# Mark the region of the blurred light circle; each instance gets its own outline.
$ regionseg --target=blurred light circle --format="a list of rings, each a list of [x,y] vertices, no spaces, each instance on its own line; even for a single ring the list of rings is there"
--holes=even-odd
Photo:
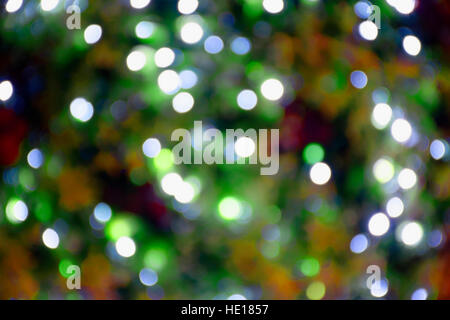
[[[27,158],[28,163],[32,168],[37,169],[41,167],[43,163],[44,158],[42,153],[39,149],[35,148],[36,149],[33,149],[28,153]]]
[[[142,148],[143,152],[147,157],[152,158],[156,157],[160,152],[161,150],[161,145],[158,139],[154,138],[148,138],[143,144]]]
[[[155,285],[158,281],[158,277],[157,273],[153,270],[148,268],[145,268],[141,270],[139,274],[139,278],[142,284],[146,286],[151,286]]]
[[[358,89],[362,89],[363,88],[367,85],[368,79],[365,73],[361,71],[357,70],[358,71],[353,71],[350,76],[350,80],[353,86]]]
[[[142,9],[146,7],[150,4],[151,1],[149,0],[130,0],[130,6],[136,9]]]
[[[355,253],[358,254],[364,252],[368,247],[369,242],[367,238],[364,234],[359,234],[354,237],[353,238],[350,243],[350,250]]]
[[[7,80],[0,82],[0,100],[5,102],[6,101],[10,99],[13,94],[13,87],[12,83],[8,80]]]
[[[373,168],[373,174],[377,181],[384,184],[391,180],[395,174],[394,167],[391,161],[385,158],[380,158],[382,159],[377,160],[374,165]]]
[[[240,294],[233,294],[226,299],[228,300],[247,300],[246,297]]]
[[[390,106],[388,104],[384,103],[378,103],[374,108],[372,114],[371,121],[375,128],[380,129],[382,129],[386,127],[389,123],[392,117],[392,110]]]
[[[360,36],[366,40],[372,41],[375,40],[378,34],[378,28],[374,22],[370,21],[366,20],[366,21],[361,22],[358,29]]]
[[[169,195],[175,195],[178,188],[183,182],[183,181],[180,175],[176,173],[168,173],[162,178],[161,183],[161,187],[164,192]]]
[[[251,48],[251,44],[249,40],[247,38],[243,37],[238,37],[234,39],[231,44],[231,49],[234,53],[239,55],[243,55],[249,52]]]
[[[408,141],[411,138],[412,134],[412,128],[410,124],[407,120],[403,119],[397,119],[392,123],[391,128],[391,134],[394,139],[398,142],[400,143],[404,143]]]
[[[42,237],[42,239],[45,246],[51,249],[54,249],[58,247],[60,241],[59,236],[56,231],[50,228],[48,228],[43,232]]]
[[[268,79],[263,82],[261,86],[261,92],[263,96],[267,99],[271,101],[275,101],[280,99],[282,96],[284,92],[284,88],[282,83],[279,80],[271,78],[273,79]]]
[[[96,24],[92,24],[87,27],[84,32],[84,38],[87,44],[93,44],[99,41],[102,35],[102,29],[100,25]]]
[[[416,2],[415,0],[399,0],[395,1],[395,9],[400,13],[405,15],[409,14],[413,12],[415,8]]]
[[[191,70],[184,70],[180,72],[179,76],[181,84],[180,85],[182,89],[189,89],[193,87],[197,84],[198,78],[196,74],[196,73]]]
[[[173,98],[172,103],[173,108],[176,112],[180,113],[184,113],[189,111],[193,108],[194,104],[194,99],[190,93],[186,92],[180,92]]]
[[[413,188],[416,184],[417,180],[417,176],[415,172],[411,169],[407,168],[401,170],[397,178],[398,183],[401,188],[405,190],[407,190]]]
[[[183,203],[188,203],[192,201],[195,195],[195,191],[191,184],[183,181],[178,187],[174,195],[175,198],[178,202]]]
[[[73,100],[70,105],[70,111],[72,116],[76,119],[82,122],[86,122],[90,120],[92,117],[94,113],[94,109],[91,103],[85,99],[81,97],[80,97]]]
[[[194,44],[198,42],[202,39],[204,32],[202,28],[198,23],[194,22],[189,22],[185,24],[182,26],[180,35],[182,40],[186,43],[190,44]]]
[[[213,35],[207,38],[204,43],[204,47],[205,51],[211,54],[216,54],[222,51],[224,47],[224,44],[221,38],[217,36]]]
[[[59,0],[41,0],[41,1],[40,5],[43,11],[51,11],[55,9],[59,2]]]
[[[257,102],[257,96],[255,92],[251,90],[245,89],[240,92],[237,97],[237,103],[240,108],[244,110],[250,110],[254,108],[256,106]]]
[[[417,246],[422,239],[424,234],[422,226],[419,223],[415,222],[404,222],[398,227],[399,237],[400,239],[405,245],[413,247],[413,246]]]
[[[105,203],[101,202],[99,203],[98,203],[94,209],[94,218],[98,221],[102,223],[107,223],[105,222],[109,221],[112,215],[112,211],[109,205]]]
[[[402,214],[404,210],[404,206],[403,202],[400,198],[396,197],[392,197],[394,198],[389,199],[386,205],[386,210],[389,216],[393,218],[397,218],[398,217]]]
[[[10,13],[13,13],[19,10],[21,7],[23,3],[23,0],[8,0],[5,7],[6,11]]]
[[[241,204],[238,200],[233,197],[226,197],[220,201],[218,209],[219,209],[219,213],[222,218],[226,220],[233,220],[237,219],[241,216],[242,212],[242,208]]]
[[[381,236],[383,235],[389,230],[390,224],[389,218],[383,213],[375,213],[370,219],[368,224],[368,228],[370,233],[375,236]]]
[[[268,12],[272,14],[276,14],[282,11],[284,7],[284,1],[282,0],[263,0],[263,8]]]
[[[306,296],[311,300],[319,300],[323,298],[326,292],[326,288],[323,282],[317,281],[313,282],[307,287],[306,293]]]
[[[327,183],[330,180],[331,176],[331,170],[329,166],[325,163],[323,162],[319,162],[314,164],[311,168],[310,173],[310,178],[313,183],[319,185],[323,185]]]
[[[357,16],[362,19],[367,19],[370,15],[372,11],[372,7],[371,6],[368,2],[364,1],[358,1],[354,6],[354,11]]]
[[[135,50],[130,53],[127,57],[126,62],[127,66],[130,70],[135,72],[140,70],[143,69],[147,61],[147,58],[145,53],[139,50]]]
[[[130,257],[134,255],[136,251],[136,247],[135,243],[131,238],[124,236],[119,238],[116,242],[115,246],[117,253],[121,256],[126,258]]]
[[[177,8],[178,6],[178,11],[182,14],[186,15],[194,13],[197,9],[199,4],[198,1],[199,0],[179,0],[178,3]]]
[[[428,296],[428,294],[427,290],[423,288],[418,288],[420,289],[415,290],[411,296],[411,300],[427,300]]]
[[[255,148],[255,143],[251,138],[247,137],[241,137],[239,138],[238,138],[235,144],[235,151],[238,156],[244,158],[249,157],[255,152],[256,146]]]
[[[388,283],[385,279],[380,279],[377,284],[373,284],[370,289],[370,291],[371,295],[375,297],[380,298],[386,295],[388,291],[389,288]]]
[[[6,211],[6,216],[9,221],[14,224],[20,223],[26,220],[28,216],[29,211],[27,205],[21,200],[15,198],[8,201],[5,211]]]
[[[419,39],[415,36],[410,35],[406,36],[405,36],[403,40],[403,47],[406,53],[412,56],[416,56],[420,53],[421,49],[421,43]]]
[[[438,160],[443,158],[446,153],[446,144],[441,140],[433,140],[433,141],[430,146],[430,155],[431,155],[433,159]]]
[[[158,77],[158,84],[160,88],[164,93],[168,94],[172,94],[179,90],[180,86],[180,78],[178,74],[175,71],[171,70],[164,70]]]
[[[169,48],[165,47],[163,47],[156,51],[155,55],[154,56],[154,60],[157,67],[164,68],[169,66],[174,62],[175,58],[175,54],[173,50]]]
[[[443,238],[443,233],[439,230],[433,230],[430,234],[427,241],[429,246],[433,248],[435,248],[439,246],[442,242],[444,237]]]
[[[136,25],[135,32],[137,37],[143,39],[149,38],[153,33],[155,28],[155,27],[154,23],[147,21],[141,21]]]

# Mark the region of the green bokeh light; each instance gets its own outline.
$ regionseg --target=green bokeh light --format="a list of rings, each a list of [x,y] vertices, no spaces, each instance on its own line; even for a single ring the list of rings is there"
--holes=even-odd
[[[242,209],[241,203],[236,198],[232,197],[224,197],[219,203],[218,208],[220,216],[225,220],[233,220],[237,219],[241,215]]]
[[[323,148],[320,144],[316,143],[310,143],[304,148],[303,153],[303,158],[305,162],[311,165],[312,165],[323,160],[325,153]]]
[[[153,160],[153,162],[155,166],[158,170],[165,171],[169,170],[173,165],[174,163],[174,158],[172,153],[171,150],[167,149],[162,149],[158,155]]]
[[[72,265],[73,264],[70,260],[64,259],[60,261],[59,266],[59,271],[62,276],[66,278],[72,275],[67,272],[68,267]]]
[[[147,251],[144,257],[144,262],[145,266],[157,271],[161,270],[166,266],[168,259],[167,253],[163,248],[155,247],[156,248],[152,248]]]
[[[312,277],[318,274],[320,270],[320,264],[317,259],[310,257],[306,257],[308,258],[303,259],[300,264],[300,269],[303,274],[309,277]]]

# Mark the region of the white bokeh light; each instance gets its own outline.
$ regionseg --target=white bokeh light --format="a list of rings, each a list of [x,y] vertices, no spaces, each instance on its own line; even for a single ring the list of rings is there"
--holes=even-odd
[[[284,1],[282,0],[263,0],[263,8],[268,12],[272,14],[276,14],[282,11],[284,7]]]
[[[164,70],[158,77],[158,85],[163,92],[167,94],[172,94],[178,91],[180,87],[180,78],[178,74],[175,71],[171,70]]]
[[[118,254],[123,257],[128,258],[134,255],[136,251],[136,247],[135,242],[131,238],[124,236],[119,238],[116,242],[115,247]]]
[[[403,243],[407,246],[413,247],[418,245],[422,239],[424,234],[422,226],[418,223],[414,221],[405,221],[398,227],[397,234],[397,238]]]
[[[409,14],[413,12],[415,8],[416,2],[415,0],[396,0],[394,4],[395,9],[400,13],[405,15]]]
[[[263,82],[261,86],[261,92],[263,96],[267,99],[271,101],[275,101],[280,99],[282,96],[284,92],[284,86],[279,80],[271,78],[273,79],[268,79]]]
[[[187,15],[194,13],[197,9],[199,4],[198,0],[179,0],[178,3],[177,7],[178,11],[182,14]]]
[[[180,80],[180,87],[183,89],[189,89],[193,87],[197,84],[198,80],[198,78],[195,72],[191,70],[187,69],[180,72],[179,76]]]
[[[142,21],[138,23],[135,28],[135,32],[137,37],[143,39],[149,38],[153,33],[155,28],[155,26],[152,22],[146,21]]]
[[[404,206],[403,202],[400,198],[396,197],[392,197],[394,198],[389,199],[386,204],[386,210],[389,216],[393,218],[397,218],[398,217],[402,214],[404,210]]]
[[[312,166],[309,173],[311,181],[315,184],[319,185],[323,185],[327,183],[330,179],[332,173],[330,168],[326,163],[322,162],[318,162]]]
[[[235,151],[238,156],[244,158],[250,157],[255,151],[256,148],[255,143],[252,138],[246,137],[242,137],[238,138],[235,144]]]
[[[406,53],[412,56],[416,56],[420,53],[421,49],[421,43],[419,39],[416,36],[410,35],[406,36],[405,36],[403,40],[403,47]]]
[[[84,32],[84,38],[87,44],[94,44],[99,41],[102,35],[102,30],[101,26],[96,24],[92,24],[87,27]]]
[[[161,150],[161,144],[159,140],[155,138],[148,138],[143,144],[142,148],[143,152],[147,157],[152,158],[156,157],[160,152]]]
[[[173,108],[176,112],[180,113],[184,113],[190,111],[193,107],[195,102],[193,97],[190,93],[186,92],[180,92],[173,98],[172,103]]]
[[[378,129],[383,129],[388,125],[391,120],[392,116],[392,110],[390,106],[388,104],[384,103],[378,103],[374,108],[372,112],[371,119],[371,121],[374,127]]]
[[[203,38],[204,32],[201,26],[201,25],[196,22],[189,22],[185,24],[184,24],[182,28],[181,27],[180,35],[183,42],[190,44],[194,44],[198,42]]]
[[[155,56],[154,54],[154,59],[156,66],[161,68],[165,68],[169,66],[174,62],[175,58],[175,54],[173,50],[169,48],[165,47],[163,47],[156,51]]]
[[[0,100],[5,102],[10,99],[13,94],[13,87],[12,83],[8,80],[5,80],[0,83]]]
[[[94,113],[94,109],[91,103],[85,99],[81,97],[80,97],[73,100],[70,105],[70,111],[72,116],[76,119],[82,122],[86,122],[90,120],[92,117]]]
[[[251,90],[245,89],[240,92],[237,97],[237,103],[240,108],[244,110],[249,110],[253,109],[256,105],[258,100],[255,92]]]
[[[385,158],[381,158],[374,163],[373,170],[373,174],[376,180],[381,183],[386,183],[391,180],[394,176],[395,172],[394,167],[390,159]]]
[[[40,6],[43,11],[51,11],[55,9],[59,3],[59,0],[41,0]]]
[[[380,298],[384,296],[388,293],[389,288],[388,283],[386,279],[380,279],[377,284],[373,284],[370,290],[371,295],[377,298]]]
[[[383,213],[380,212],[373,215],[370,219],[368,225],[368,229],[371,234],[378,237],[383,235],[389,230],[390,224],[389,218]]]
[[[145,53],[139,50],[135,50],[130,53],[127,57],[126,62],[127,66],[130,70],[135,72],[140,70],[143,69],[147,62],[147,58]]]
[[[161,187],[164,192],[169,195],[174,195],[176,194],[179,187],[183,182],[183,181],[180,175],[172,172],[165,175],[161,180]]]
[[[193,187],[190,183],[186,182],[183,181],[182,183],[178,185],[175,193],[174,196],[177,201],[181,203],[188,203],[192,201],[194,197],[195,193],[195,191]]]
[[[378,34],[378,28],[374,22],[367,20],[365,21],[361,22],[358,28],[358,29],[360,36],[366,40],[372,41],[375,40]]]
[[[50,228],[48,228],[43,232],[42,237],[42,239],[45,246],[51,249],[54,249],[58,247],[60,241],[58,233],[54,230]]]
[[[398,183],[401,188],[405,190],[411,189],[412,188],[416,185],[417,181],[417,176],[415,172],[411,169],[410,168],[406,168],[401,170],[397,178]]]
[[[151,1],[149,0],[130,0],[130,6],[136,9],[142,9],[146,7],[150,4]]]
[[[21,200],[15,199],[11,199],[13,200],[8,201],[5,211],[6,211],[6,216],[9,221],[14,224],[20,223],[26,220],[28,216],[29,211],[27,205]]]
[[[21,7],[23,3],[23,0],[8,0],[5,7],[6,11],[10,13],[13,13],[19,10]]]
[[[405,119],[397,119],[392,123],[391,128],[391,134],[392,136],[396,141],[400,143],[404,143],[408,141],[411,138],[412,134],[412,128],[409,122]]]

